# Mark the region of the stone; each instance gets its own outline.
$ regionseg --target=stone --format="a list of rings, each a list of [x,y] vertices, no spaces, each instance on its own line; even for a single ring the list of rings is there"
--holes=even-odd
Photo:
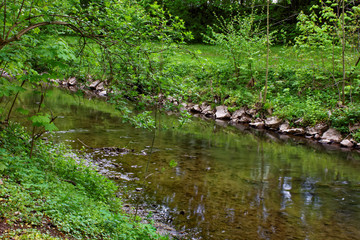
[[[289,128],[283,131],[283,132],[288,134],[299,135],[303,135],[305,134],[305,130],[302,128]]]
[[[250,109],[246,111],[247,114],[253,117],[255,117],[256,113],[257,115],[257,110],[255,109]]]
[[[305,131],[306,135],[314,136],[314,135],[318,134],[318,130],[317,132],[316,129],[313,127],[306,127]]]
[[[72,92],[76,92],[78,89],[74,86],[69,86],[68,89]]]
[[[232,114],[231,119],[239,119],[246,115],[246,108],[244,107],[242,108],[241,108],[238,110],[237,110]]]
[[[347,139],[345,139],[341,141],[340,144],[341,146],[351,148],[354,146],[354,143]]]
[[[77,83],[77,81],[75,77],[72,77],[68,79],[67,82],[69,86],[75,86]]]
[[[104,84],[105,83],[101,82],[96,86],[96,90],[99,91],[104,91],[105,90],[104,85]]]
[[[229,123],[232,124],[237,124],[238,123],[238,119],[231,119]]]
[[[104,90],[104,91],[99,92],[99,96],[104,97],[108,96],[107,95],[107,91]]]
[[[203,111],[209,107],[209,106],[210,105],[205,102],[204,102],[200,105],[201,111]]]
[[[325,144],[329,144],[332,142],[330,140],[326,139],[321,139],[320,138],[319,143]]]
[[[197,104],[195,104],[191,109],[191,111],[196,112],[202,112],[202,111],[199,105]]]
[[[92,82],[89,87],[91,88],[89,89],[96,90],[97,85],[101,82],[99,80],[95,80],[97,81]]]
[[[317,124],[313,127],[307,127],[306,129],[306,133],[307,135],[311,135],[313,136],[317,134],[321,134],[328,129],[328,125],[325,123],[319,123]]]
[[[323,134],[321,138],[321,142],[332,143],[340,143],[342,140],[342,136],[340,132],[333,128],[330,128]]]
[[[183,103],[180,104],[180,111],[186,111],[187,109],[187,104],[183,102]]]
[[[211,106],[208,106],[206,109],[202,110],[202,114],[204,114],[206,116],[213,116],[214,115],[214,111],[212,110]]]
[[[281,123],[282,123],[282,119],[277,118],[279,117],[274,116],[272,117],[270,117],[265,120],[265,126],[269,128],[276,129],[278,129]]]
[[[255,122],[249,124],[250,126],[258,129],[263,129],[265,126],[265,124],[263,120],[259,118],[258,117],[255,121]]]
[[[315,129],[320,133],[321,133],[321,134],[327,130],[328,130],[329,127],[328,126],[326,123],[319,123],[315,125]]]
[[[288,130],[290,127],[289,122],[285,121],[287,122],[282,123],[279,127],[279,132],[284,133],[284,131]]]
[[[252,118],[246,115],[244,116],[239,119],[238,120],[239,123],[250,123],[252,120]]]
[[[231,115],[228,110],[226,106],[222,105],[216,107],[216,111],[215,115],[216,119],[230,119]]]
[[[252,127],[259,129],[263,129],[265,127],[265,123],[263,122],[256,122],[248,124]]]
[[[192,107],[193,109],[194,104],[192,103],[188,103],[186,107],[187,109],[187,110],[191,111]]]

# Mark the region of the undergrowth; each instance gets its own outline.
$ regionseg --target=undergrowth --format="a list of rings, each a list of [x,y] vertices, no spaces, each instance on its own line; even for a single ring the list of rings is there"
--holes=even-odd
[[[21,235],[35,236],[35,238],[22,238],[26,239],[49,239],[45,233],[38,232],[35,228],[52,225],[57,231],[64,233],[71,238],[84,239],[162,239],[156,234],[155,227],[133,221],[121,211],[121,200],[115,196],[118,189],[115,183],[97,173],[95,169],[84,164],[83,160],[75,158],[65,145],[57,145],[41,142],[37,144],[36,154],[32,158],[28,157],[30,148],[29,143],[30,138],[23,128],[16,124],[12,124],[0,130],[0,221],[12,226],[20,226],[26,229],[33,229],[33,231],[21,231],[1,236],[5,239],[13,239],[15,233],[19,240]]]

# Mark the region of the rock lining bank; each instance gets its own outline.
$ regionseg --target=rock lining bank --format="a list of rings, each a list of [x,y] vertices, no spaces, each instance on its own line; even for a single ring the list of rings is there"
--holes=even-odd
[[[162,106],[170,104],[179,107],[180,111],[187,111],[195,114],[199,114],[207,118],[211,118],[217,120],[221,120],[227,122],[232,125],[236,125],[241,124],[256,129],[263,129],[275,132],[284,135],[288,135],[299,136],[304,138],[313,140],[324,145],[330,145],[334,147],[339,147],[349,149],[360,149],[360,143],[356,142],[351,136],[350,132],[360,129],[360,125],[349,126],[349,133],[347,136],[343,136],[339,131],[325,123],[319,123],[314,126],[303,127],[303,119],[299,119],[291,123],[289,121],[281,119],[276,116],[271,116],[264,118],[259,117],[261,115],[259,110],[254,108],[242,107],[231,113],[226,105],[221,105],[214,108],[209,104],[205,102],[200,104],[188,103],[174,97],[173,97],[160,94],[156,97]],[[113,93],[106,88],[106,83],[99,80],[91,80],[91,78],[84,83],[79,82],[73,77],[66,80],[50,80],[63,88],[65,88],[73,92],[80,90],[85,93],[86,96],[107,98],[109,93]]]
[[[254,109],[246,107],[242,107],[231,113],[225,105],[216,106],[214,109],[211,105],[207,103],[198,104],[181,102],[173,97],[168,97],[162,99],[161,103],[164,104],[170,103],[176,105],[180,105],[180,110],[202,115],[208,118],[225,121],[232,125],[236,125],[241,124],[256,129],[262,129],[276,132],[282,135],[291,135],[308,139],[310,139],[324,145],[330,145],[334,147],[338,147],[350,149],[360,149],[360,144],[353,139],[350,134],[344,136],[339,131],[325,123],[319,123],[314,126],[303,127],[303,119],[299,119],[291,123],[287,120],[280,119],[276,116],[271,116],[264,118],[258,117],[262,114],[258,109]],[[349,126],[349,133],[351,129],[357,126]]]

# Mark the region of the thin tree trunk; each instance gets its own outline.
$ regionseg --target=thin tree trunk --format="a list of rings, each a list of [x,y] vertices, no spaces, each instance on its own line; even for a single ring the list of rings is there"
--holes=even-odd
[[[345,49],[346,45],[345,36],[345,9],[344,11],[345,5],[345,0],[343,0],[342,3],[342,58],[343,76],[342,93],[342,103],[344,106],[345,102],[345,85],[346,77],[345,60]]]
[[[265,86],[263,102],[264,103],[266,102],[267,92],[268,82],[269,64],[269,53],[270,49],[269,32],[269,10],[270,0],[267,0],[267,49],[266,66],[266,73]]]
[[[18,97],[20,91],[18,91],[15,96],[11,106],[8,113],[7,118],[5,120],[6,123],[9,121],[13,108]],[[26,80],[23,80],[23,81],[20,87],[23,87],[24,83],[25,85]]]
[[[35,136],[36,126],[33,126],[32,130],[31,139],[31,144],[30,153],[29,155],[30,159],[32,158],[33,154],[34,145],[36,138],[35,140]],[[38,108],[37,113],[39,113],[41,109],[41,105],[43,104],[45,97],[45,92],[42,92],[40,102]]]

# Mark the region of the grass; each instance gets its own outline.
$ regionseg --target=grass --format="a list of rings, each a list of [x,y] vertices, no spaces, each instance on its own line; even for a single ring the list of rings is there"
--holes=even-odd
[[[66,146],[47,144],[42,142],[38,143],[35,156],[31,160],[28,156],[29,148],[29,137],[21,127],[13,123],[6,127],[2,126],[0,133],[0,177],[1,181],[0,190],[0,226],[8,226],[2,235],[3,239],[49,239],[51,235],[55,240],[60,234],[61,238],[82,239],[156,239],[163,238],[156,234],[155,228],[151,226],[132,221],[121,209],[121,200],[115,196],[118,189],[115,183],[100,175],[91,167],[85,166],[82,159],[75,159]]]
[[[342,83],[341,49],[335,47],[335,59],[332,58],[332,49],[320,49],[298,48],[291,46],[271,46],[269,77],[268,98],[264,108],[272,110],[273,114],[292,122],[303,117],[303,126],[314,125],[319,122],[326,122],[345,133],[349,123],[349,118],[354,123],[360,120],[358,116],[353,117],[352,110],[359,107],[360,93],[359,89],[360,83],[360,68],[353,68],[360,54],[354,49],[347,49],[346,56],[346,70],[347,80],[345,90],[345,106],[351,108],[339,108],[342,104],[340,99]],[[182,96],[185,100],[200,103],[204,101],[211,103],[217,98],[217,105],[224,104],[233,109],[243,106],[254,107],[257,102],[261,101],[261,94],[264,90],[265,76],[265,55],[259,55],[253,65],[253,70],[251,74],[247,61],[240,67],[241,76],[236,77],[230,60],[218,46],[198,44],[181,46],[184,50],[179,50],[169,58],[167,65],[173,68],[173,75],[182,75],[175,86],[182,86],[183,90],[179,90],[174,94]],[[250,87],[247,85],[252,76],[256,77],[254,86]],[[188,51],[195,53],[197,57],[185,53]]]
[[[323,59],[330,63],[333,59],[324,59],[327,57],[331,57],[331,52],[323,52],[319,50],[307,50],[303,52],[299,52],[297,49],[292,46],[283,46],[277,45],[271,47],[270,51],[269,62],[269,66],[276,67],[284,63],[285,63],[290,67],[303,67],[305,66],[302,61],[312,61],[312,60],[316,63],[322,63],[322,59]],[[175,62],[187,62],[192,63],[193,58],[190,54],[186,54],[187,51],[190,51],[197,54],[201,58],[211,63],[225,63],[229,60],[223,52],[219,47],[214,45],[200,44],[191,44],[187,45],[184,45],[180,48],[186,50],[186,51],[180,51],[177,53],[185,53],[185,54],[177,55],[171,59]],[[359,55],[354,49],[348,49],[346,54],[347,56],[347,67],[355,66],[354,65],[358,59]],[[262,66],[265,67],[266,56],[262,55],[259,59]],[[341,52],[339,48],[335,53],[338,57],[341,56]],[[305,56],[305,52],[312,52],[310,56]]]

